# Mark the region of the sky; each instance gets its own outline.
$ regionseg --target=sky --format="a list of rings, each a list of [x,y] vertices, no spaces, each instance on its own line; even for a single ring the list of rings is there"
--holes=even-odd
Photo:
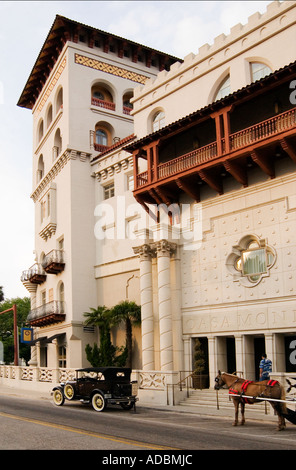
[[[30,196],[32,192],[32,115],[30,110],[17,107],[17,103],[34,64],[57,14],[150,47],[177,57],[182,58],[191,53],[197,54],[200,47],[206,43],[213,44],[214,38],[223,33],[228,36],[231,27],[238,23],[247,24],[249,16],[258,11],[263,14],[270,1],[145,1],[103,1],[99,0],[85,1],[2,1],[0,3],[0,215],[0,282],[6,299],[29,296],[28,292],[20,281],[21,273],[34,264],[34,204]]]

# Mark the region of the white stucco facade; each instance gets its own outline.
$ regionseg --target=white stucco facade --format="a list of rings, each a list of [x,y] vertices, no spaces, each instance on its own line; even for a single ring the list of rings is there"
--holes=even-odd
[[[142,326],[134,330],[134,368],[146,371],[192,371],[194,338],[202,338],[207,357],[207,371],[211,383],[218,369],[234,368],[253,380],[256,376],[256,361],[263,346],[272,361],[277,372],[286,372],[288,339],[296,336],[296,293],[295,280],[296,244],[294,234],[296,230],[296,181],[295,162],[287,157],[275,164],[275,175],[271,178],[256,167],[250,169],[245,187],[234,179],[225,179],[222,195],[207,185],[201,187],[201,199],[197,203],[186,193],[181,194],[179,204],[189,210],[188,225],[179,238],[179,226],[154,222],[133,196],[134,160],[128,145],[153,133],[153,118],[158,111],[164,112],[164,127],[213,104],[220,85],[230,76],[229,95],[253,83],[251,63],[259,63],[268,67],[268,73],[276,71],[295,61],[296,13],[295,1],[270,3],[264,15],[254,12],[246,25],[235,25],[228,36],[219,35],[212,45],[201,46],[196,54],[188,54],[182,63],[177,61],[161,72],[157,68],[96,48],[91,48],[82,42],[67,41],[32,108],[33,118],[33,179],[32,198],[35,204],[35,262],[41,264],[44,256],[54,250],[63,251],[64,268],[58,274],[47,274],[44,281],[36,285],[23,276],[23,281],[31,293],[32,311],[51,301],[63,301],[63,320],[35,327],[35,339],[65,334],[47,344],[47,357],[41,340],[32,349],[32,364],[58,366],[64,353],[64,367],[80,367],[86,365],[85,344],[97,341],[99,333],[86,331],[83,327],[83,313],[99,305],[113,306],[124,299],[136,301],[142,308]],[[255,283],[239,275],[233,266],[234,254],[245,252],[252,241],[272,253],[272,259],[263,275]],[[92,101],[93,90],[106,90],[113,107],[103,107]],[[95,150],[96,129],[104,130],[108,139],[106,149]],[[123,97],[132,95],[133,111],[127,114],[123,110]],[[124,332],[117,332],[116,343],[122,344]],[[139,85],[144,76],[149,79]]]

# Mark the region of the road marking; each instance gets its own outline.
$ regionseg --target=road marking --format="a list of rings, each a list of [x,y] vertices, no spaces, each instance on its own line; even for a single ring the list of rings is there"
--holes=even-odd
[[[101,439],[134,446],[146,448],[152,450],[179,450],[171,447],[163,446],[158,446],[153,444],[149,444],[138,441],[121,438],[117,438],[113,436],[105,435],[89,431],[85,431],[62,425],[47,422],[38,420],[32,418],[28,418],[17,416],[2,412],[0,412],[0,416],[21,421],[23,421],[48,427],[66,431],[84,435]]]

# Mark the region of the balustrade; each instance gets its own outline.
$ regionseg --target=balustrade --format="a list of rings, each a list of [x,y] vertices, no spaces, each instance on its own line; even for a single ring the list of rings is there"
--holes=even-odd
[[[233,152],[241,150],[249,146],[262,141],[270,137],[275,136],[285,131],[292,129],[296,124],[296,107],[290,110],[249,127],[229,135],[229,142],[228,142],[224,136],[221,140],[220,152],[216,141],[173,159],[164,163],[160,163],[157,167],[156,181],[173,176],[190,169],[211,161],[218,157],[224,156]],[[136,184],[136,190],[150,183],[147,170],[137,175]],[[229,148],[226,144],[229,143]]]
[[[54,250],[50,251],[44,258],[42,262],[42,266],[47,273],[57,274],[58,273],[62,271],[63,271],[65,265],[64,260],[63,251],[54,249]]]
[[[43,326],[50,323],[59,321],[63,321],[65,317],[64,310],[64,303],[61,301],[52,301],[42,305],[36,308],[31,310],[28,315],[27,320],[31,325],[39,326]]]
[[[94,105],[103,108],[108,109],[114,111],[115,111],[115,103],[111,102],[110,102],[96,98],[92,97],[91,101],[92,105]]]

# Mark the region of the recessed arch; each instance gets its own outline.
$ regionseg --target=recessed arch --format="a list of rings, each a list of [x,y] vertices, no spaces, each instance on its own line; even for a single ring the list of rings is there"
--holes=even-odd
[[[219,99],[218,96],[219,92],[221,92],[221,87],[223,87],[230,76],[230,70],[228,67],[215,81],[210,91],[208,99],[208,104],[210,104]]]
[[[47,130],[52,122],[53,118],[53,108],[51,103],[49,103],[49,104],[46,111],[46,128]]]
[[[60,86],[56,93],[55,104],[55,114],[57,114],[63,106],[63,88],[61,87]]]
[[[37,142],[39,143],[43,137],[44,133],[44,122],[42,117],[39,121],[37,128]]]

